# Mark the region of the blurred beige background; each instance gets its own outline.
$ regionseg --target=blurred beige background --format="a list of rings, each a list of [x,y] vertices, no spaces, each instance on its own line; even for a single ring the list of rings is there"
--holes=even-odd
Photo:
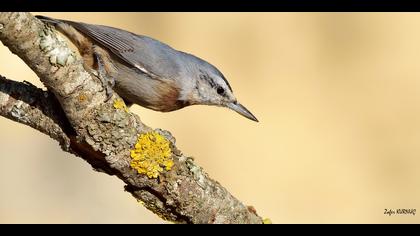
[[[135,105],[132,109],[146,124],[170,130],[177,139],[178,146],[185,153],[193,156],[206,171],[246,204],[255,206],[259,214],[277,223],[420,223],[420,215],[384,215],[384,208],[420,208],[420,14],[412,13],[41,13],[48,16],[117,27],[156,38],[178,49],[192,53],[207,60],[219,68],[229,80],[238,99],[258,117],[261,123],[254,123],[229,110],[215,107],[195,106],[170,113],[158,113]],[[0,117],[0,223],[165,223],[137,203],[129,194],[123,191],[123,183],[117,178],[94,172],[86,162],[69,154],[61,152],[56,142],[34,130]],[[0,46],[0,74],[19,81],[28,80],[37,85],[41,85],[34,73],[17,57],[11,54],[5,46]]]

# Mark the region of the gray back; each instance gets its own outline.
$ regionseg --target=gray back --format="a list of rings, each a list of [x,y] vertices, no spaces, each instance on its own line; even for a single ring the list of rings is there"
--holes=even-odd
[[[179,76],[180,65],[180,52],[165,44],[149,37],[135,34],[127,31],[107,26],[89,24],[69,21],[64,21],[85,34],[92,38],[95,42],[104,47],[107,48],[123,61],[130,67],[141,67],[157,76],[161,79],[172,79]]]

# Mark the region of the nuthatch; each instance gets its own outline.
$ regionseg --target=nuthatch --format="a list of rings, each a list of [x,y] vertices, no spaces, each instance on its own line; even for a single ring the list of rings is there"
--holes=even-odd
[[[200,104],[227,107],[254,121],[258,121],[255,116],[237,101],[228,82],[220,71],[209,63],[193,55],[176,50],[165,44],[149,37],[135,34],[127,31],[111,27],[57,19],[41,16],[35,16],[41,20],[54,26],[74,43],[84,60],[84,68],[91,72],[96,71],[106,89],[108,98],[112,96],[113,90],[123,98],[128,105],[134,103],[153,110],[164,112],[174,111],[190,105]]]

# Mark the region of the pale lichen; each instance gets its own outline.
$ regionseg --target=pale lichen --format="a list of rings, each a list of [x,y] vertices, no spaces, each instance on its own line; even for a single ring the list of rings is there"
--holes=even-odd
[[[151,131],[140,135],[138,139],[134,149],[131,151],[130,155],[132,159],[130,164],[132,168],[136,169],[139,174],[146,174],[150,178],[157,178],[164,170],[169,171],[174,164],[172,157],[172,154],[170,146],[170,142],[163,136],[159,133],[155,131]]]
[[[54,65],[64,66],[69,64],[75,61],[75,54],[67,47],[67,43],[62,37],[58,35],[53,33],[52,29],[48,25],[44,30],[40,32],[41,39],[39,44],[42,51],[46,52],[46,54],[49,58],[50,63]]]
[[[196,165],[191,157],[186,160],[187,169],[188,167],[189,171],[193,174],[194,179],[200,187],[204,189],[205,187],[205,177],[202,171],[202,168]]]

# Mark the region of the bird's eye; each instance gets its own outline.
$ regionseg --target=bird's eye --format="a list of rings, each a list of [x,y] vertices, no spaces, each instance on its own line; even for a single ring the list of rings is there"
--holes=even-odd
[[[222,87],[218,87],[217,89],[217,93],[220,95],[223,95],[225,91]]]

